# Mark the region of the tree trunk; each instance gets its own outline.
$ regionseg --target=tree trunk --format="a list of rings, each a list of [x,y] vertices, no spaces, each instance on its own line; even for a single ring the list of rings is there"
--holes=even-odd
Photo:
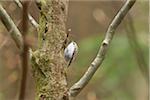
[[[38,34],[38,45],[39,43],[38,49],[33,52],[32,55],[31,61],[33,70],[33,75],[35,79],[36,91],[36,99],[39,100],[66,100],[68,97],[67,93],[68,89],[67,90],[66,71],[66,63],[63,56],[63,51],[62,47],[66,37],[65,26],[67,15],[67,0],[41,0],[39,4],[40,13]]]

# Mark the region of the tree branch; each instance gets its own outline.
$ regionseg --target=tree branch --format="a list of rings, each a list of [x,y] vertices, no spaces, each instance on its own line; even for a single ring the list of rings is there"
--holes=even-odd
[[[2,43],[0,45],[0,52],[1,50],[7,42],[8,41],[7,37],[6,39],[4,39]]]
[[[136,34],[136,31],[134,27],[134,24],[132,16],[129,14],[129,16],[127,18],[127,22],[125,24],[125,30],[127,34],[128,40],[130,45],[133,50],[133,52],[137,61],[139,68],[141,71],[143,75],[146,79],[147,83],[148,81],[148,76],[149,78],[148,74],[149,74],[148,70],[148,66],[144,58],[142,50],[138,42]]]
[[[115,31],[123,19],[130,9],[134,4],[136,0],[127,0],[126,2],[119,11],[112,21],[107,30],[105,38],[102,43],[100,47],[99,51],[96,57],[89,67],[88,69],[78,82],[76,83],[70,88],[69,93],[70,97],[74,97],[78,95],[78,94],[88,83],[96,71],[100,66],[102,63],[102,62],[104,59],[109,46],[114,35]]]
[[[23,43],[22,59],[22,64],[21,62],[22,66],[22,70],[21,81],[20,90],[19,94],[20,92],[19,96],[19,100],[25,100],[25,96],[26,84],[27,77],[28,65],[28,60],[29,56],[28,58],[29,51],[28,53],[29,49],[28,44],[26,37],[27,39],[28,25],[28,3],[29,5],[28,1],[24,1],[23,3],[23,7],[22,18],[23,16],[22,25],[22,29]]]
[[[32,16],[28,13],[28,18],[32,25],[37,29],[39,25]],[[14,0],[14,1],[17,5],[18,7],[22,9],[23,8],[21,2],[18,0]]]
[[[22,49],[23,42],[21,33],[20,32],[12,20],[11,17],[10,17],[0,3],[0,18],[3,24],[4,24],[8,31],[12,31],[10,32],[9,32],[11,36],[15,42],[18,48]]]

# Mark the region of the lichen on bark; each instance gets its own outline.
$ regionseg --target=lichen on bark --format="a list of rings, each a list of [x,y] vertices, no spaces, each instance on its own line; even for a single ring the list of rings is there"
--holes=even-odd
[[[65,93],[67,93],[68,88],[67,90],[66,71],[66,63],[63,56],[63,51],[62,47],[66,37],[65,27],[67,7],[67,1],[65,0],[41,0],[39,8],[40,9],[40,13],[38,34],[38,42],[39,46],[38,46],[37,50],[33,51],[31,60],[32,66],[32,70],[35,81],[36,89],[36,99],[39,100],[56,100],[63,99]]]

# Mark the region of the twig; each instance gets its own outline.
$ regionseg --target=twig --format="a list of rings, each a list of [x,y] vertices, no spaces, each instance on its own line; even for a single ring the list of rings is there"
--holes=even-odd
[[[4,39],[4,40],[0,45],[0,50],[3,48],[6,43],[7,43],[8,39]]]
[[[39,25],[32,16],[28,13],[28,18],[32,25],[37,29]],[[17,5],[18,7],[22,9],[23,8],[21,2],[18,0],[14,0],[14,1]]]
[[[23,16],[22,29],[23,40],[23,44],[22,59],[22,73],[21,82],[20,89],[19,100],[25,100],[25,96],[26,84],[27,77],[28,65],[29,51],[28,53],[29,49],[28,44],[26,37],[27,39],[26,35],[28,30],[28,1],[24,1],[23,4],[23,10],[22,14],[23,12],[22,16],[23,14],[22,18]]]
[[[126,2],[119,11],[112,21],[107,30],[105,38],[102,43],[98,53],[96,57],[89,67],[85,74],[81,77],[81,79],[70,88],[69,93],[70,97],[74,97],[78,95],[78,94],[88,83],[96,71],[102,63],[102,62],[104,59],[109,46],[113,37],[115,31],[123,19],[130,9],[134,4],[136,0],[127,0]]]
[[[5,40],[1,43],[0,48],[0,50],[3,48],[6,43],[7,43],[8,39],[3,39]],[[8,33],[9,35],[11,33],[13,29],[11,28]],[[17,27],[19,23],[20,25],[20,21],[18,21],[16,27]]]
[[[145,61],[141,48],[138,42],[136,34],[136,29],[135,31],[133,20],[130,14],[129,15],[127,18],[127,22],[125,24],[125,31],[126,31],[129,43],[133,50],[133,52],[137,61],[139,68],[141,71],[143,75],[146,79],[148,82],[148,75],[149,77],[148,71],[148,67]]]
[[[12,30],[12,32],[10,32],[11,37],[12,37],[16,44],[18,48],[22,49],[23,41],[22,43],[23,39],[22,41],[22,36],[20,32],[14,23],[11,18],[7,13],[4,8],[3,8],[1,4],[0,5],[0,18],[3,24],[4,24],[8,31]]]

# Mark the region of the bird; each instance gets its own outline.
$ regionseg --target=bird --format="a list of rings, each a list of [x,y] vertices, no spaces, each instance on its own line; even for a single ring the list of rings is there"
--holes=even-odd
[[[76,42],[72,41],[72,43],[71,41],[65,49],[64,52],[64,57],[65,59],[68,63],[67,67],[69,67],[73,60],[75,59],[78,52],[78,47]]]

